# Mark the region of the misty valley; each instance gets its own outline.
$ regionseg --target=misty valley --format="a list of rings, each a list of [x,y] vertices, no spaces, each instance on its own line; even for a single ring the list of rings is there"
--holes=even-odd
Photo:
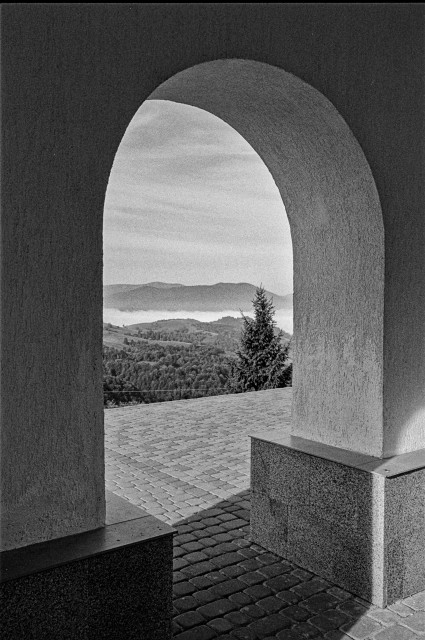
[[[238,317],[226,316],[214,321],[208,322],[187,318],[164,319],[119,326],[110,322],[103,322],[103,387],[105,407],[136,403],[147,403],[194,398],[236,392],[231,378],[241,345],[241,339],[244,329],[244,318],[242,314]],[[176,283],[153,282],[143,285],[110,285],[104,287],[104,314],[114,308],[118,310],[145,311],[159,306],[162,312],[180,308],[202,309],[206,313],[235,304],[252,316],[252,303],[259,290],[247,283],[220,283],[216,285],[187,287]],[[264,290],[264,304],[270,304],[273,316],[274,306],[292,313],[292,296],[277,296]],[[270,329],[283,348],[290,343],[290,334],[279,330],[276,325]],[[273,301],[273,305],[265,302],[268,297]]]

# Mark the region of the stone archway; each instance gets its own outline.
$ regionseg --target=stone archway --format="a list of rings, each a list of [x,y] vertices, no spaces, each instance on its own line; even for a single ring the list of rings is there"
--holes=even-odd
[[[95,530],[105,523],[101,378],[102,242],[102,206],[113,157],[129,119],[148,96],[185,101],[213,111],[245,136],[267,163],[281,189],[290,218],[299,272],[295,283],[298,360],[295,418],[300,434],[308,424],[310,437],[353,447],[347,423],[358,426],[361,437],[353,446],[362,449],[367,432],[373,449],[385,456],[414,452],[410,468],[403,455],[394,459],[400,475],[393,479],[374,474],[384,494],[385,513],[378,512],[382,492],[365,496],[365,502],[376,499],[374,542],[381,541],[380,566],[372,567],[371,556],[364,556],[364,570],[403,579],[402,592],[393,588],[392,599],[424,588],[423,571],[423,506],[424,404],[423,398],[424,362],[423,141],[418,133],[423,128],[423,7],[346,7],[276,4],[265,7],[256,3],[244,5],[122,5],[5,5],[2,9],[4,63],[2,104],[4,179],[2,189],[2,361],[2,450],[1,543],[7,553],[41,542],[54,546],[56,538]],[[385,229],[385,309],[382,305],[382,234],[378,200],[367,163],[349,130],[327,100],[312,85],[329,97],[355,133],[373,170],[382,206]],[[340,565],[350,569],[359,555],[341,543]],[[365,346],[371,355],[353,379],[349,378]],[[305,296],[302,287],[308,276],[321,285]],[[100,611],[111,616],[117,610],[108,606],[102,597]],[[298,168],[286,184],[282,178],[288,167]],[[286,69],[309,82],[311,87],[278,69]],[[33,613],[24,594],[24,605],[14,611]],[[304,372],[315,388],[303,387]],[[41,580],[34,578],[30,601]],[[356,424],[351,410],[368,425]],[[332,371],[320,359],[325,352]],[[318,485],[326,498],[328,485]],[[367,412],[358,405],[371,401]],[[317,244],[306,248],[307,237]]]
[[[384,448],[382,419],[383,371],[384,234],[379,198],[369,166],[359,145],[345,122],[330,102],[319,92],[291,74],[267,64],[242,60],[219,60],[198,65],[175,75],[158,87],[149,98],[181,102],[209,111],[229,124],[247,140],[263,160],[273,176],[286,207],[291,229],[294,254],[294,305],[295,369],[292,433],[325,444],[382,457]]]

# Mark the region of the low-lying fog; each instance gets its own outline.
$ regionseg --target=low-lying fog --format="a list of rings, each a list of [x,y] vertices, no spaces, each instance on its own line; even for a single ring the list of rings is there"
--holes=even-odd
[[[129,325],[167,319],[184,319],[189,318],[198,320],[202,322],[212,322],[226,316],[241,317],[240,311],[225,310],[218,312],[176,311],[133,311],[135,312],[122,311],[115,309],[103,308],[103,321],[118,326]],[[293,330],[293,315],[292,310],[277,310],[274,316],[277,326],[288,333],[292,334]],[[247,316],[252,316],[252,313],[246,313]]]

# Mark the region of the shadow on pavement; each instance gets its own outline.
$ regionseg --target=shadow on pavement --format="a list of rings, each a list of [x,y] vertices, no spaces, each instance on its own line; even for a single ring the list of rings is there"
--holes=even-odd
[[[174,542],[174,614],[173,626],[174,638],[181,640],[209,640],[214,638],[255,640],[259,639],[300,640],[319,638],[334,640],[371,637],[384,628],[380,622],[367,614],[381,610],[250,541],[249,528],[250,493],[248,489],[174,524],[177,531]]]

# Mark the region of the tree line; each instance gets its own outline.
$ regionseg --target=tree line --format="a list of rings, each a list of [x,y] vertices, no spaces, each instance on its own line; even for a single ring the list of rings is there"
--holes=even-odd
[[[141,342],[135,343],[130,340],[128,347],[120,349],[103,346],[104,402],[106,406],[140,402],[146,403],[193,398],[224,393],[229,372],[229,358],[223,350],[213,347],[194,345],[190,347]]]

